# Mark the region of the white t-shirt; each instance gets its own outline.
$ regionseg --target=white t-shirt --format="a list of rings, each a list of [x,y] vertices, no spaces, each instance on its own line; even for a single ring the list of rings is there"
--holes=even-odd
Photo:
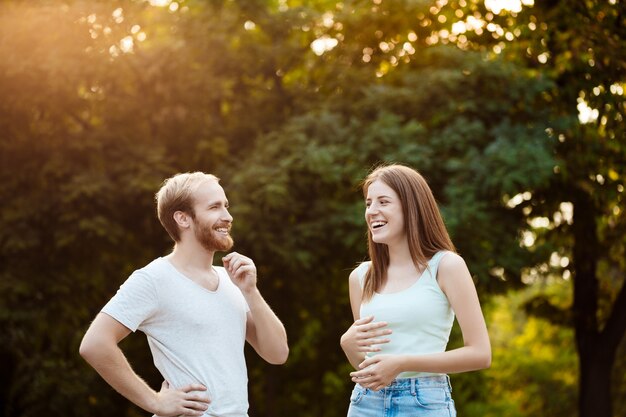
[[[102,311],[133,331],[139,330],[146,334],[155,365],[165,379],[172,387],[179,388],[192,383],[198,383],[207,387],[206,394],[212,401],[204,416],[227,417],[246,417],[248,408],[247,373],[244,352],[246,332],[246,316],[249,308],[242,293],[232,282],[224,268],[216,267],[220,283],[215,291],[207,290],[182,274],[165,258],[158,258],[145,267],[134,272],[120,288],[116,294],[104,307]]]

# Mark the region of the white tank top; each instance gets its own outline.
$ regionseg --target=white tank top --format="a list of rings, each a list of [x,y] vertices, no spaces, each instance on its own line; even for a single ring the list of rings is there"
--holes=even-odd
[[[447,251],[439,251],[429,261],[427,267],[417,281],[408,288],[398,292],[381,294],[377,293],[367,302],[361,304],[359,317],[374,316],[374,321],[386,321],[393,333],[386,337],[390,339],[389,343],[379,345],[381,352],[367,353],[368,357],[378,354],[392,354],[415,355],[445,352],[454,319],[454,313],[447,298],[439,286],[436,278],[439,262]],[[362,289],[364,282],[365,275],[372,262],[364,262],[356,268]],[[415,372],[403,372],[397,376],[401,378],[435,375],[431,373]]]

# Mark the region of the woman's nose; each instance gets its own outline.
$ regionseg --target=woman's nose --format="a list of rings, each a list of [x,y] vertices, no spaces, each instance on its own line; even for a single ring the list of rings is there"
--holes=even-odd
[[[366,208],[366,215],[367,215],[379,212],[378,211],[378,207],[374,204],[371,204],[370,206]]]

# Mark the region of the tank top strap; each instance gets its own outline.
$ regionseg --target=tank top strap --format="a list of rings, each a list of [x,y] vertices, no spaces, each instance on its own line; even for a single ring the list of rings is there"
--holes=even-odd
[[[449,251],[444,250],[436,252],[428,262],[428,267],[431,277],[436,280],[439,263],[443,256],[449,252]]]
[[[359,283],[362,290],[363,288],[366,274],[371,264],[371,261],[365,261],[367,262],[363,262],[355,269],[359,280]]]

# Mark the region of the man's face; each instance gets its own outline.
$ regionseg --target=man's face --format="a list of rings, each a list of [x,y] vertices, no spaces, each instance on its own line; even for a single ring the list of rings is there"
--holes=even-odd
[[[231,249],[234,243],[230,235],[230,231],[233,219],[228,210],[229,205],[223,189],[218,182],[209,180],[201,184],[195,194],[195,203],[194,205],[195,217],[193,221],[194,234],[198,242],[207,250],[212,252],[219,251],[227,251]]]

